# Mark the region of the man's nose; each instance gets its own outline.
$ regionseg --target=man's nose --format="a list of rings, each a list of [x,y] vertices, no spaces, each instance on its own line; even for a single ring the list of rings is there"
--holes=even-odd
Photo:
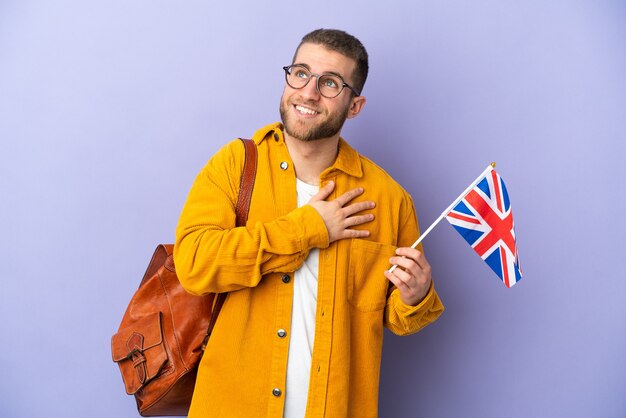
[[[301,89],[301,96],[308,99],[313,100],[319,100],[320,96],[317,86],[318,78],[315,76],[311,76],[308,83]]]

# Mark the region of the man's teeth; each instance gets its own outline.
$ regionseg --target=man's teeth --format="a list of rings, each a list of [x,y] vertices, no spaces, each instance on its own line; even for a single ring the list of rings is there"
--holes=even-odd
[[[318,112],[302,106],[296,106],[296,109],[300,112],[305,114],[314,115],[318,113]]]

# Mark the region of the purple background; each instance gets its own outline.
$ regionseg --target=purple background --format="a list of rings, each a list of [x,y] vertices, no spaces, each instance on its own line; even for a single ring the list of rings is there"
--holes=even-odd
[[[380,417],[626,417],[626,286],[623,251],[625,196],[623,164],[626,123],[626,7],[624,1],[373,1],[265,2],[5,0],[0,3],[0,248],[2,271],[0,314],[0,417],[136,417],[133,398],[124,394],[120,373],[110,357],[110,340],[158,242],[172,242],[176,222],[191,182],[202,165],[223,143],[278,119],[278,104],[283,85],[281,66],[289,63],[301,35],[318,27],[340,27],[360,37],[371,55],[371,74],[363,94],[369,99],[360,117],[347,123],[343,134],[357,149],[389,171],[414,197],[423,230],[493,160],[511,193],[524,280],[508,291],[449,225],[442,222],[424,242],[446,310],[437,323],[415,336],[400,338],[386,333],[380,395]]]

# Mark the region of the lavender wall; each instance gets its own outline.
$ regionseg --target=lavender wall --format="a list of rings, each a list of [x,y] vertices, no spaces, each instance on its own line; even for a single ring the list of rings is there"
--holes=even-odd
[[[415,336],[400,338],[386,334],[380,397],[381,417],[626,417],[626,284],[623,268],[625,198],[623,164],[626,123],[626,7],[623,1],[534,1],[279,2],[121,1],[60,1],[5,0],[0,5],[0,248],[2,271],[0,314],[0,417],[136,417],[133,399],[124,394],[119,372],[110,359],[109,341],[157,243],[172,241],[175,223],[193,177],[207,159],[225,142],[278,119],[278,102],[283,83],[280,67],[289,62],[300,35],[317,27],[341,27],[361,38],[371,54],[371,75],[365,90],[368,102],[361,116],[347,124],[344,133],[356,148],[382,165],[413,194],[423,229],[491,160],[495,160],[511,194],[525,279],[508,291],[448,225],[439,225],[424,243],[447,311],[437,323]]]

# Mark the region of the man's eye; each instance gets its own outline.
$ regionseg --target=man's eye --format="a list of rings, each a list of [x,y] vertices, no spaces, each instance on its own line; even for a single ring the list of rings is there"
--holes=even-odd
[[[330,78],[325,78],[323,81],[323,85],[326,87],[336,89],[334,88],[338,88],[338,83],[334,80]]]
[[[306,71],[300,70],[296,70],[294,73],[295,76],[299,78],[304,78],[304,79],[308,78],[308,73]]]

